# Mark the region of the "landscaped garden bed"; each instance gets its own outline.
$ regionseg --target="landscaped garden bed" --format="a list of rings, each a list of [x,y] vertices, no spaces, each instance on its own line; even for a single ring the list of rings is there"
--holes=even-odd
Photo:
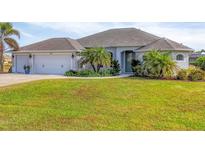
[[[66,72],[65,75],[66,76],[81,77],[104,77],[111,76],[115,76],[115,74],[113,74],[112,69],[106,69],[102,70],[98,72],[96,72],[92,70],[85,70],[77,71],[71,70]]]
[[[81,66],[86,65],[91,67],[93,69],[84,69],[76,71],[74,70],[70,70],[66,72],[65,71],[65,76],[69,76],[84,77],[101,77],[114,76],[119,75],[120,71],[120,66],[117,60],[110,60],[112,59],[110,53],[103,48],[90,48],[92,49],[87,49],[80,54],[81,56],[80,64]]]
[[[176,62],[173,61],[169,55],[169,52],[161,52],[154,50],[145,54],[143,58],[143,62],[138,60],[133,60],[132,63],[132,68],[135,76],[147,78],[156,79],[165,79],[180,80],[199,81],[204,81],[205,79],[205,58],[200,58],[194,63],[192,63],[196,66],[190,66],[190,67],[186,69],[182,69],[178,67],[177,68]]]

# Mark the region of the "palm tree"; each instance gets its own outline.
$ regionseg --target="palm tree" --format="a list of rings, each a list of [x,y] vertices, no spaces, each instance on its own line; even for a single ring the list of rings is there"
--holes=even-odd
[[[152,50],[144,55],[143,65],[143,69],[144,69],[146,75],[152,77],[158,78],[171,77],[174,73],[177,68],[176,64],[171,58],[169,55],[169,52],[160,53],[160,52],[156,50]]]
[[[111,55],[106,49],[102,48],[88,48],[90,49],[86,49],[79,55],[83,56],[81,58],[81,65],[83,65],[89,63],[92,67],[95,72],[99,72],[100,68],[103,66],[110,66],[111,62]]]
[[[14,50],[19,50],[19,46],[17,42],[13,37],[14,36],[18,36],[16,37],[20,38],[20,33],[15,29],[14,29],[12,24],[7,22],[0,22],[0,71],[3,71],[3,57],[4,51],[9,50],[7,49]]]

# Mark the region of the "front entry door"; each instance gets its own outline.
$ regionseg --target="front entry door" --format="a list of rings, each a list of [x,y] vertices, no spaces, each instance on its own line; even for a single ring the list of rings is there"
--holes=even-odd
[[[132,68],[131,63],[134,56],[134,52],[132,51],[125,51],[125,72],[132,72]]]

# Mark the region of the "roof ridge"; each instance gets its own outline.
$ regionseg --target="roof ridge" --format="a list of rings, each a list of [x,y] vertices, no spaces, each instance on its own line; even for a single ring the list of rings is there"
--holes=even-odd
[[[78,40],[70,38],[69,36],[68,38],[64,38],[66,39],[68,43],[70,43],[73,48],[79,48],[80,45],[80,49],[81,47],[83,50],[83,46],[78,42]],[[78,47],[78,45],[79,45],[79,46]]]
[[[165,38],[163,38],[171,48],[176,49],[169,41],[169,39]]]
[[[102,33],[109,31],[115,30],[126,29],[133,29],[141,31],[143,31],[135,27],[123,27],[125,28],[122,27],[120,28],[113,28],[100,31],[92,34],[81,37],[75,40],[79,40],[84,38],[89,37]],[[144,30],[143,32],[145,32]]]
[[[68,37],[69,38],[65,38],[65,39],[68,44],[72,44],[70,45],[74,48],[76,48],[75,44],[71,41],[75,41],[79,43],[80,44],[78,41]]]
[[[132,30],[140,32],[141,35],[144,35],[145,38],[145,35],[147,39],[148,37],[152,38],[150,37],[154,38],[152,40],[155,38],[156,39],[160,38],[160,37],[156,35],[145,31],[140,29],[141,28],[133,27],[123,27],[119,28],[114,28],[108,29],[101,31],[98,32],[93,34],[81,37],[75,40],[79,41],[83,40],[84,39],[91,39],[89,38],[100,36],[101,33],[101,35],[104,34],[105,36],[105,33],[110,32],[112,32],[122,30],[122,31],[125,30]],[[80,43],[82,42],[78,42]]]
[[[68,45],[71,45],[74,49],[75,47],[71,41],[68,41],[72,39],[70,38],[64,38],[66,37],[62,38],[65,39]]]
[[[153,44],[162,39],[163,38],[159,38],[151,42],[144,46],[145,47]]]

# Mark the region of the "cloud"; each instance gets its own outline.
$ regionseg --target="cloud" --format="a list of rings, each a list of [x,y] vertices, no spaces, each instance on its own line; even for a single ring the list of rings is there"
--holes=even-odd
[[[35,37],[35,36],[29,33],[22,30],[19,30],[21,35],[22,35],[26,37],[32,38]]]
[[[136,25],[132,23],[128,23],[124,22],[125,23],[119,22],[69,22],[65,23],[61,22],[45,22],[35,22],[33,23],[28,23],[35,26],[39,26],[45,28],[47,28],[55,30],[62,32],[75,34],[75,36],[73,37],[77,38],[89,35],[102,31],[107,30],[113,28],[120,28],[131,27],[136,26]]]
[[[71,37],[75,38],[79,38],[84,36],[93,34],[102,31],[112,28],[117,28],[134,27],[151,33],[157,35],[161,37],[165,37],[186,45],[190,47],[198,50],[204,48],[205,48],[205,24],[201,23],[201,27],[199,22],[198,24],[192,23],[160,23],[138,22],[140,23],[132,22],[79,22],[70,22],[64,23],[60,22],[56,23],[52,23],[46,22],[48,23],[40,22],[36,22],[34,23],[28,23],[35,26],[39,26],[45,28],[49,28],[56,31],[64,32],[65,34],[72,35]]]
[[[175,27],[163,26],[159,24],[159,25],[141,26],[142,28],[142,30],[144,30],[148,32],[152,33],[161,37],[165,37],[178,42],[181,43],[182,43],[194,49],[199,50],[205,48],[205,27],[196,28],[190,27],[184,27],[186,28],[179,27]]]
[[[98,31],[105,30],[106,28],[107,27],[102,24],[98,23],[91,23],[93,22],[85,23],[77,23],[73,22],[69,23],[41,23],[37,22],[39,23],[29,23],[36,26],[44,27],[42,28],[48,28],[62,32],[69,33],[73,33],[77,36],[75,37],[80,37],[94,33]]]

